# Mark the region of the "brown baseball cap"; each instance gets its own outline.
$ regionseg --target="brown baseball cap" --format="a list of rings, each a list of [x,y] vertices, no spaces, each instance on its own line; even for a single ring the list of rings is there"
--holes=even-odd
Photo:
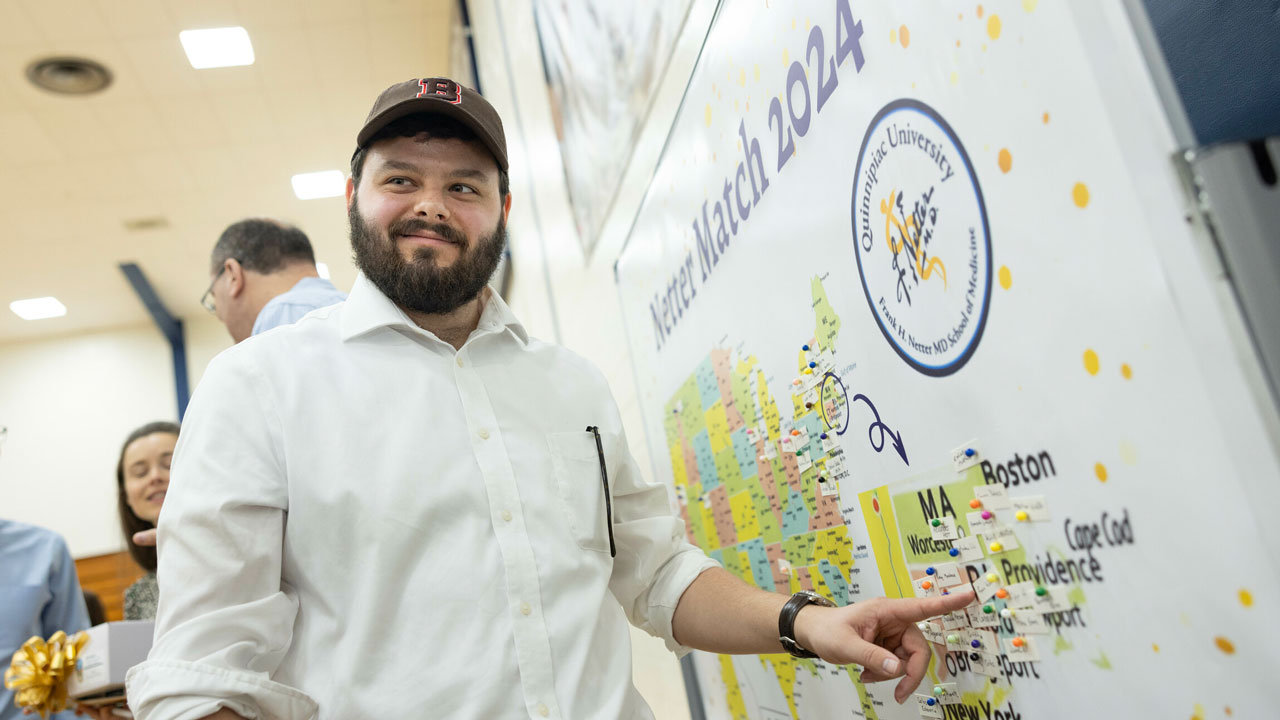
[[[498,113],[479,93],[448,78],[436,77],[409,80],[390,86],[379,95],[357,137],[357,148],[365,148],[375,134],[394,120],[414,114],[438,114],[453,118],[474,131],[482,143],[490,150],[501,169],[507,172],[508,166],[504,129]]]

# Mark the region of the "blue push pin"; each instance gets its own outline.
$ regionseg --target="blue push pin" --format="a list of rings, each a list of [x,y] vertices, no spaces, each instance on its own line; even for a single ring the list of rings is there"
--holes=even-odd
[[[926,705],[930,707],[934,706],[937,702],[935,698],[931,697],[930,697],[926,699]]]
[[[976,648],[974,649],[981,647],[981,642],[977,639],[975,639],[970,642],[971,647]]]
[[[807,344],[806,344],[802,346],[802,350],[807,352],[808,351],[810,350],[810,346]]]
[[[971,457],[975,455],[975,451],[971,448],[967,448],[964,452],[965,456],[967,457]]]
[[[808,367],[812,368],[816,368],[816,362],[812,361],[810,363],[809,361]]]
[[[926,574],[931,576],[935,574],[936,572],[935,568],[933,567],[928,567],[926,570]]]
[[[949,555],[952,557],[956,557],[961,553],[958,549],[953,547],[949,551]]]

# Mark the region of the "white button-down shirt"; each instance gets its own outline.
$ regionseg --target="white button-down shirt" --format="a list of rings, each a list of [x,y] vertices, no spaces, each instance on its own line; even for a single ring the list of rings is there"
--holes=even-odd
[[[631,682],[629,636],[624,617],[682,653],[672,634],[672,615],[682,593],[698,574],[714,564],[686,540],[663,486],[645,482],[627,449],[618,412],[601,372],[562,347],[530,339],[500,297],[489,294],[477,329],[459,351],[415,324],[362,276],[345,302],[239,344],[211,362],[186,414],[159,528],[159,602],[155,644],[148,660],[128,673],[129,703],[142,720],[200,718],[223,705],[249,718],[646,718],[652,715]],[[599,457],[589,425],[599,425],[608,474],[617,557],[612,559]]]

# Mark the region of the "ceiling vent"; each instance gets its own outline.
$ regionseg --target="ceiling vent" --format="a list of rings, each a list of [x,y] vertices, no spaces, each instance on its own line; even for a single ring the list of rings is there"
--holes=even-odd
[[[52,57],[33,62],[27,69],[27,76],[30,82],[39,88],[61,94],[74,95],[82,95],[91,94],[105,89],[112,81],[112,75],[108,69],[95,61],[72,57]]]
[[[126,230],[134,232],[162,229],[169,226],[167,219],[161,216],[151,216],[124,220],[123,224]]]

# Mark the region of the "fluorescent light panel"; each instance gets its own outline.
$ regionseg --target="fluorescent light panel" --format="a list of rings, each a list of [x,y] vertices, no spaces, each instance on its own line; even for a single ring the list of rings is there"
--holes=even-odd
[[[182,31],[179,35],[181,43],[193,68],[202,69],[222,67],[252,65],[255,59],[253,49],[247,32],[242,26]]]
[[[341,170],[329,170],[293,175],[291,181],[295,195],[300,199],[315,199],[332,197],[344,195],[346,178]]]
[[[42,297],[12,301],[9,306],[12,311],[20,317],[26,320],[36,320],[64,316],[67,311],[66,307],[54,297]]]

